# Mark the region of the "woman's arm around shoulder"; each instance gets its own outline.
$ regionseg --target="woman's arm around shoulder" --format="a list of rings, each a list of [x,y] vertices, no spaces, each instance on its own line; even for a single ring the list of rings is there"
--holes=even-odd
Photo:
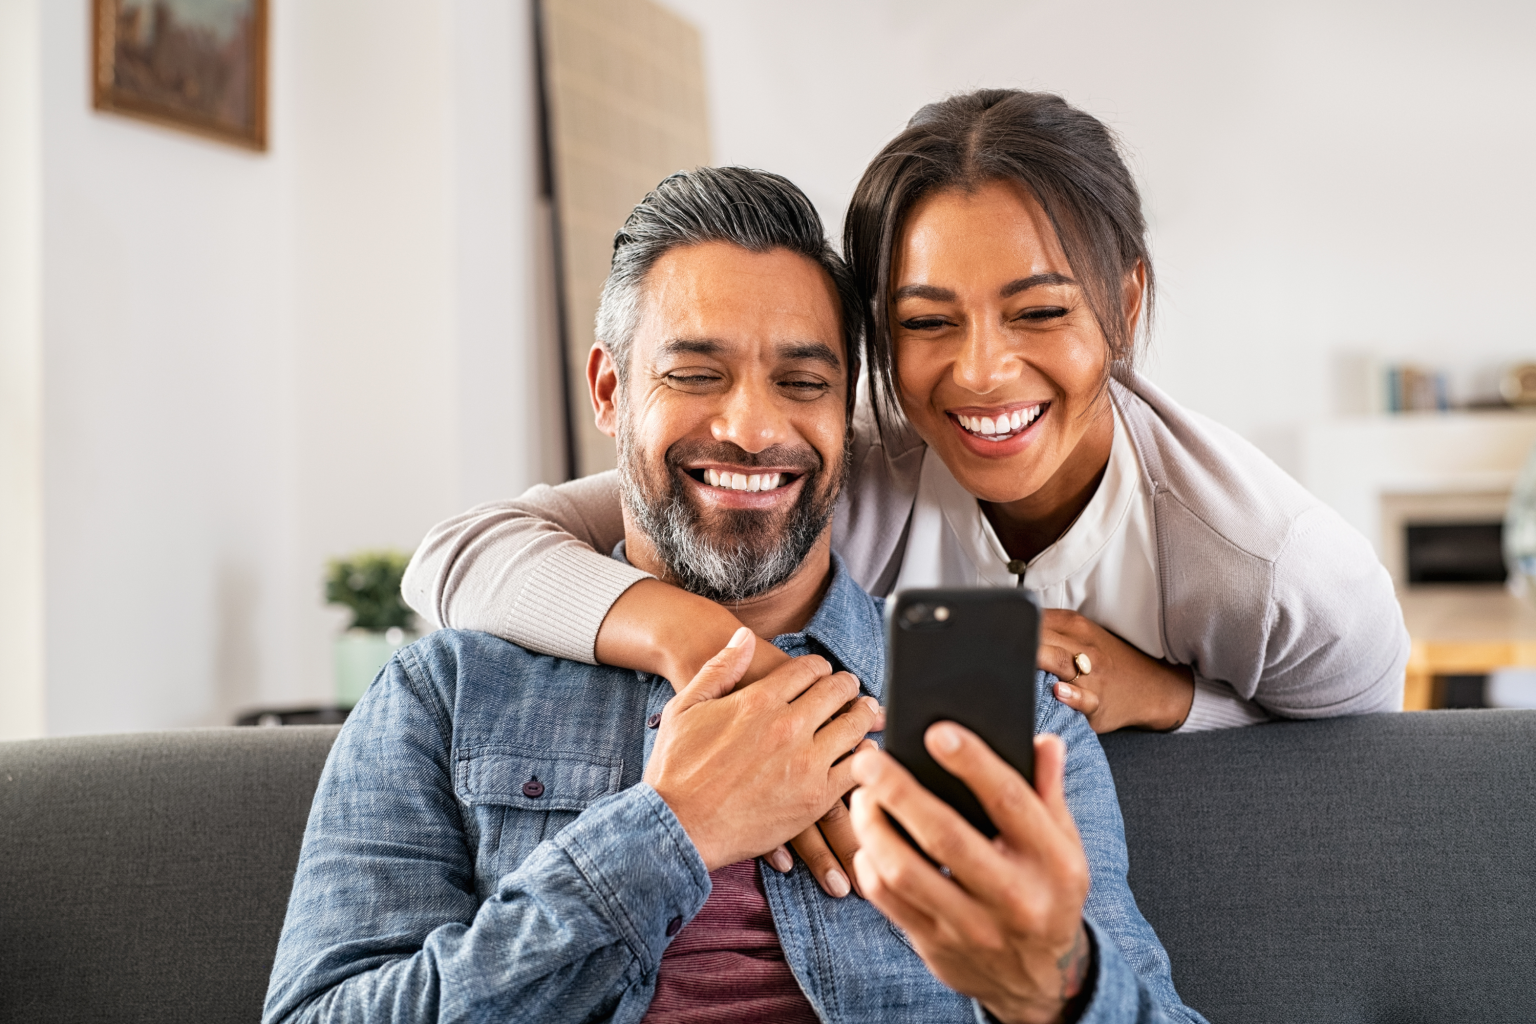
[[[618,473],[611,471],[552,487],[539,484],[517,499],[480,505],[433,527],[409,563],[402,586],[404,599],[431,626],[485,631],[546,655],[659,673],[676,683],[687,682],[741,624],[721,606],[666,585],[610,556],[624,534]],[[899,538],[911,505],[922,446],[907,439],[891,454],[865,411],[855,418],[848,489],[839,503],[834,526],[834,543],[860,585],[876,588],[892,564],[900,566]],[[754,660],[749,680],[772,667]]]
[[[411,559],[401,587],[406,602],[431,626],[486,631],[544,654],[593,664],[597,631],[613,603],[634,584],[651,576],[609,556],[624,535],[618,474],[611,471],[552,487],[538,484],[516,500],[483,504],[434,526]]]

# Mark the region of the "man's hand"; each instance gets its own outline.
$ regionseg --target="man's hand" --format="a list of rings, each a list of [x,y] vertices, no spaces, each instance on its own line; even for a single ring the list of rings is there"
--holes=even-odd
[[[1083,713],[1096,733],[1105,733],[1127,727],[1167,730],[1177,728],[1187,718],[1195,691],[1190,669],[1154,659],[1082,615],[1053,608],[1042,613],[1038,666],[1061,679],[1054,690],[1058,700]],[[1079,653],[1087,655],[1091,671],[1082,675],[1072,659]]]
[[[814,655],[793,659],[751,686],[732,692],[752,658],[757,639],[744,627],[666,707],[644,779],[662,796],[689,834],[709,870],[768,852],[809,826],[854,785],[847,754],[861,744],[877,720],[879,709],[873,698],[858,698],[860,684],[849,673],[833,673],[826,660]]]
[[[1058,736],[1036,737],[1036,790],[971,732],[948,721],[930,727],[924,742],[937,763],[969,785],[1000,832],[990,842],[882,750],[861,750],[854,759],[853,825],[862,845],[853,862],[865,896],[907,933],[919,955],[943,983],[978,1000],[1004,1022],[1051,1022],[1074,1019],[1092,965],[1091,948],[1081,914],[1090,883],[1086,856],[1063,794],[1065,747]],[[946,877],[897,833],[886,814],[900,822],[917,843],[951,873]]]

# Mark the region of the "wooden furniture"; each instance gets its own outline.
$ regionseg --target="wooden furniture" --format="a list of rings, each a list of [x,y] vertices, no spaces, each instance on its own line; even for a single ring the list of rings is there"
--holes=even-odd
[[[1514,596],[1500,585],[1444,585],[1404,588],[1398,592],[1413,645],[1406,677],[1405,710],[1423,710],[1443,706],[1444,694],[1437,690],[1436,678],[1451,675],[1481,675],[1506,666],[1536,667],[1536,602]]]
[[[634,206],[668,174],[711,163],[701,39],[695,26],[653,0],[537,0],[536,9],[543,107],[543,139],[547,187],[553,200],[556,286],[560,294],[558,311],[567,390],[568,474],[572,478],[615,467],[615,443],[594,426],[584,370],[594,341],[594,316],[612,258],[614,237]]]

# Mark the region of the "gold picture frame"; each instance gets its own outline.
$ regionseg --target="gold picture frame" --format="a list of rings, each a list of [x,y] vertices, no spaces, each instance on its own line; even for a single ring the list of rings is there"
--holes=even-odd
[[[147,120],[260,151],[267,148],[267,62],[268,0],[93,0],[93,95],[95,108]]]

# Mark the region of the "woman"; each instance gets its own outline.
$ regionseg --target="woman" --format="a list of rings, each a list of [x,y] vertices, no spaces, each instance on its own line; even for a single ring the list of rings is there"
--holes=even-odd
[[[1054,693],[1102,732],[1124,727],[1197,729],[1245,724],[1271,717],[1313,718],[1400,708],[1409,643],[1390,580],[1365,540],[1239,436],[1180,407],[1134,372],[1135,340],[1152,310],[1153,280],[1138,192],[1106,126],[1053,95],[985,89],[924,107],[872,162],[855,192],[845,222],[845,252],[866,302],[865,333],[873,401],[857,417],[850,479],[835,521],[834,545],[857,580],[876,595],[919,585],[1023,585],[1045,609],[1038,664],[1061,679]],[[606,556],[622,536],[617,477],[609,473],[478,508],[435,527],[413,559],[403,587],[409,603],[432,623],[488,630],[547,653],[658,672],[681,686],[740,626],[729,610],[645,576]],[[760,643],[752,674],[766,672],[781,654]]]

